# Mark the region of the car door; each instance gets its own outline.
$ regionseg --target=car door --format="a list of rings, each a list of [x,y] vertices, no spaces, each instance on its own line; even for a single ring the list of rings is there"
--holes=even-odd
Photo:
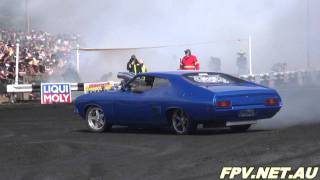
[[[168,88],[164,86],[169,86],[169,82],[167,79],[165,82],[160,78],[152,76],[137,76],[134,80],[129,83],[126,89],[122,94],[118,101],[115,104],[115,111],[118,123],[124,125],[145,124],[150,125],[163,124],[165,123],[161,117],[163,104],[168,97],[166,93]]]
[[[126,88],[122,92],[118,99],[115,103],[115,109],[116,119],[117,123],[125,125],[136,124],[146,124],[148,120],[151,116],[149,109],[150,109],[150,94],[145,92],[152,90],[153,77],[149,76],[141,76],[136,76],[136,78],[127,84]]]
[[[154,77],[153,85],[151,90],[146,92],[146,95],[150,94],[149,95],[150,103],[149,109],[150,107],[151,114],[150,123],[155,124],[167,124],[166,113],[166,107],[168,106],[168,102],[172,100],[171,89],[171,84],[169,80],[165,78],[161,77]]]

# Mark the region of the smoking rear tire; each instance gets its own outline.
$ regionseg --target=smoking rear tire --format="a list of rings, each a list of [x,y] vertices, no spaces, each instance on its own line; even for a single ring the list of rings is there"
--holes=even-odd
[[[112,125],[108,124],[108,123],[106,120],[106,118],[103,111],[100,107],[98,107],[92,106],[94,107],[89,107],[86,113],[86,121],[89,131],[94,132],[103,132],[111,129]]]
[[[196,131],[197,125],[196,123],[192,122],[192,121],[188,115],[182,110],[178,109],[177,109],[172,112],[171,117],[172,128],[174,132],[178,135],[185,135],[192,134]]]
[[[251,126],[250,124],[248,125],[242,125],[232,126],[230,127],[233,132],[244,132],[248,130]]]

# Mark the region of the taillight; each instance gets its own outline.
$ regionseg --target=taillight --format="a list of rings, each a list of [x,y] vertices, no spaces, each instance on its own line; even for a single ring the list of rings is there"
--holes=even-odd
[[[227,108],[231,107],[231,101],[217,101],[216,104],[217,107],[222,108]]]
[[[272,106],[279,105],[279,100],[276,98],[269,98],[265,100],[265,104],[268,105]]]

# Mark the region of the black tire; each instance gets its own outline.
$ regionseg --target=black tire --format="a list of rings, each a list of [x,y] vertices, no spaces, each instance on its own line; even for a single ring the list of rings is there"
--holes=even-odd
[[[232,126],[230,127],[233,132],[244,132],[248,130],[251,126],[251,124],[247,125],[242,125]]]
[[[173,110],[170,117],[171,123],[172,128],[174,132],[178,135],[185,135],[192,134],[196,131],[197,127],[197,124],[193,122],[189,116],[184,111],[180,109],[175,109],[177,110]]]
[[[89,107],[86,112],[86,123],[89,130],[89,131],[94,132],[102,132],[107,131],[111,129],[112,125],[107,122],[103,111],[100,107],[92,106],[93,107]]]

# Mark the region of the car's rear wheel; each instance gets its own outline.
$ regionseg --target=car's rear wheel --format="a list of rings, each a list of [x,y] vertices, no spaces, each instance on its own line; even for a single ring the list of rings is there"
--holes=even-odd
[[[247,124],[249,125],[240,125],[232,126],[230,127],[233,132],[244,132],[248,130],[251,126],[251,124]]]
[[[99,107],[89,107],[86,114],[87,125],[89,130],[93,132],[102,132],[110,129],[111,127],[111,125],[107,123],[103,110]]]
[[[175,133],[179,135],[185,135],[194,133],[196,130],[197,126],[184,111],[180,109],[177,109],[173,111],[171,115],[171,119],[172,127]]]

